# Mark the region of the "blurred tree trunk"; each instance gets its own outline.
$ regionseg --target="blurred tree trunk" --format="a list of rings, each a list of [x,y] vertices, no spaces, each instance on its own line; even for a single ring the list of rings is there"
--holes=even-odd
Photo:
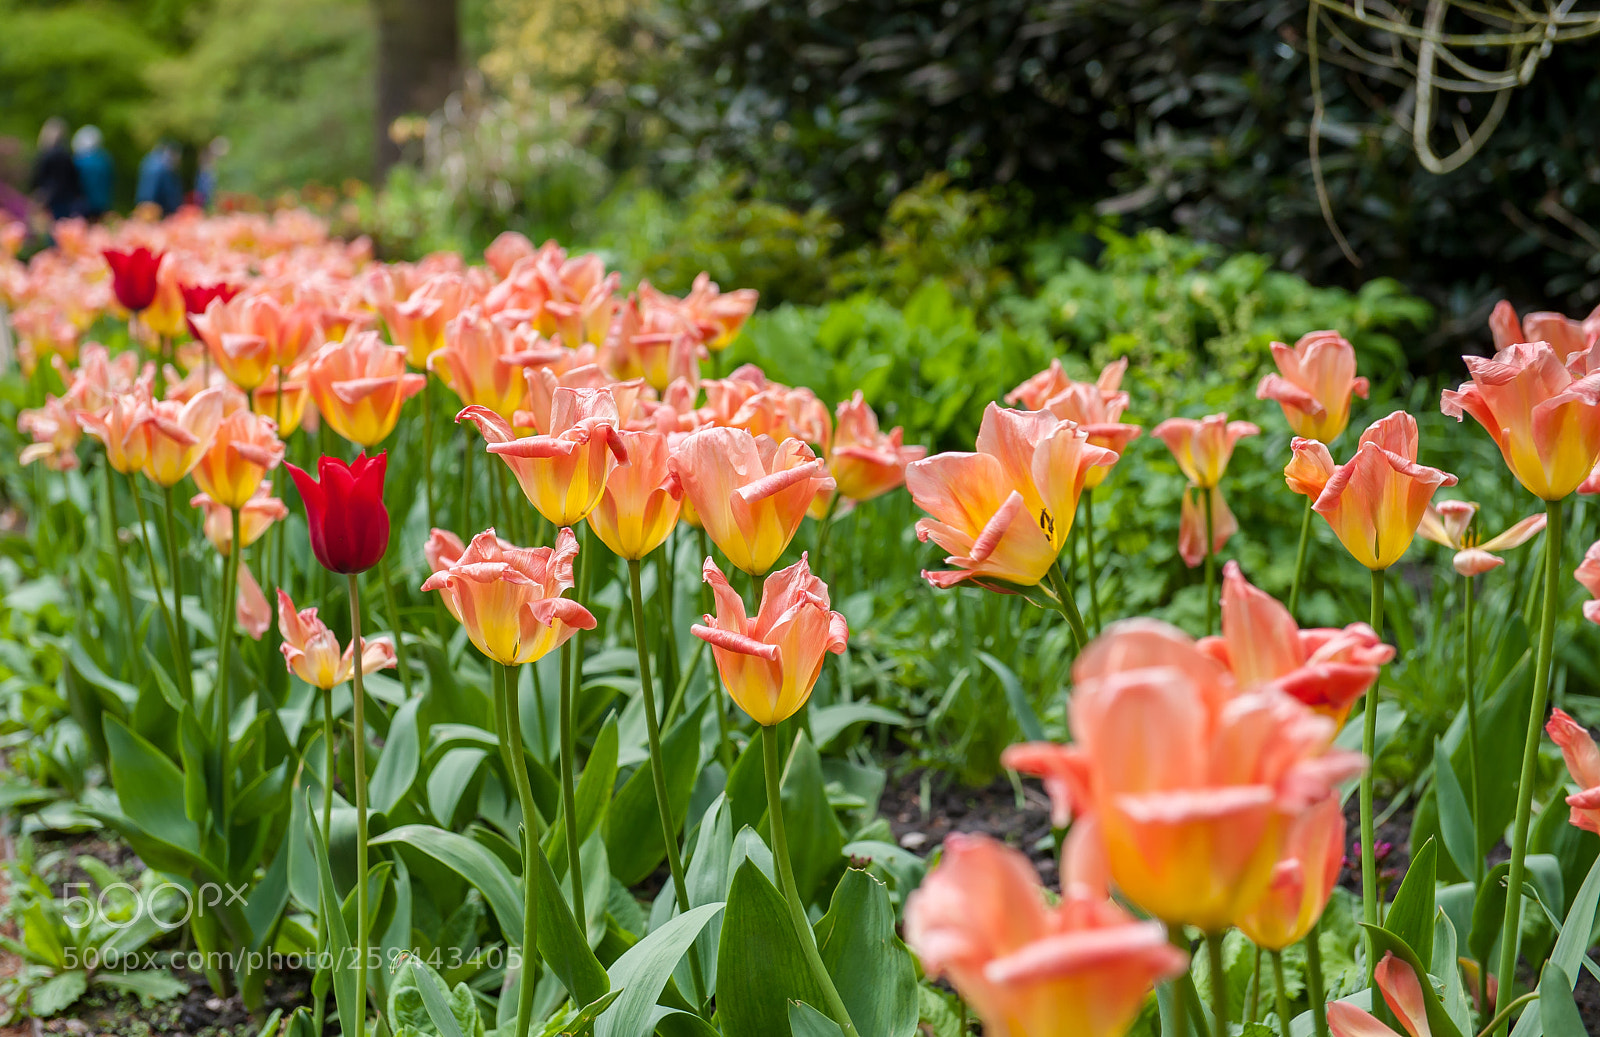
[[[379,178],[401,157],[400,146],[391,138],[390,127],[397,118],[410,114],[428,115],[438,109],[460,82],[460,41],[456,0],[372,0],[378,32],[377,63],[377,140],[376,173]]]

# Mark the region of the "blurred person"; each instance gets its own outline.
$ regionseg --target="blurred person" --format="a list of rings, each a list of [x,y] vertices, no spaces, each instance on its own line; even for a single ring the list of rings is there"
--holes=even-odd
[[[150,203],[159,207],[164,215],[171,215],[182,205],[184,194],[179,173],[179,156],[177,147],[170,141],[163,140],[157,143],[141,160],[136,191],[136,204]]]
[[[28,188],[56,220],[81,214],[83,205],[82,190],[78,172],[67,144],[67,123],[59,117],[50,117],[41,128],[38,140],[38,148]]]
[[[95,125],[86,125],[79,128],[72,137],[73,160],[77,170],[82,192],[83,203],[82,214],[91,219],[98,219],[111,209],[114,178],[114,167],[112,157],[104,145],[102,132]]]
[[[198,159],[198,167],[192,201],[203,209],[209,209],[215,199],[217,184],[217,162],[227,154],[230,146],[227,138],[219,136],[210,141],[200,152]]]

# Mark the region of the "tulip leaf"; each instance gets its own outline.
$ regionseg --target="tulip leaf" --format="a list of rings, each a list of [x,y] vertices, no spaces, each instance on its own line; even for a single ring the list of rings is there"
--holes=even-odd
[[[1538,986],[1538,1016],[1545,1037],[1587,1037],[1587,1031],[1575,1002],[1571,982],[1568,976],[1552,963],[1547,963]]]
[[[614,715],[603,726],[585,765],[575,791],[576,814],[578,821],[578,839],[581,847],[602,822],[616,783],[619,738]],[[552,826],[546,851],[552,860],[561,862],[562,874],[566,869],[566,833],[564,824]]]
[[[738,868],[730,887],[718,957],[717,1017],[725,1037],[781,1037],[789,1032],[788,1001],[824,1004],[824,992],[809,968],[785,900],[752,861],[747,860]]]
[[[1491,868],[1478,890],[1472,913],[1472,924],[1467,943],[1470,954],[1478,963],[1490,963],[1494,961],[1493,952],[1503,923],[1509,861],[1504,861]]]
[[[1525,1011],[1512,1032],[1512,1037],[1539,1037],[1542,1032],[1542,1013],[1543,995],[1552,965],[1567,977],[1569,985],[1575,984],[1579,967],[1589,966],[1587,951],[1597,908],[1600,904],[1600,859],[1597,859],[1574,898],[1549,959],[1540,984],[1541,1000],[1541,1011]]]
[[[1441,738],[1434,743],[1435,789],[1441,836],[1451,861],[1463,876],[1472,877],[1478,873],[1477,836],[1467,797],[1463,792]]]
[[[369,799],[372,812],[389,814],[411,788],[419,769],[419,741],[416,715],[423,699],[419,696],[406,701],[396,710],[391,721],[382,753],[373,771],[369,784]]]
[[[1024,738],[1028,741],[1044,741],[1046,737],[1043,728],[1019,678],[1007,665],[988,652],[977,651],[977,658],[994,673],[1001,685],[1013,715]]]
[[[163,753],[112,715],[106,713],[103,722],[113,787],[117,792],[123,814],[151,837],[197,855],[200,850],[198,828],[187,812],[184,775]]]
[[[1417,975],[1424,1000],[1427,1020],[1434,1037],[1463,1037],[1462,1033],[1441,1002],[1427,971],[1412,947],[1390,930],[1374,925],[1363,923],[1362,927],[1371,935],[1376,954],[1381,958],[1384,953],[1389,953],[1412,968]]]
[[[306,835],[312,847],[318,874],[318,920],[323,931],[327,952],[335,966],[331,969],[337,1012],[342,1033],[361,1034],[365,1011],[365,992],[359,989],[359,983],[351,941],[331,872],[327,850],[320,829],[311,820],[312,814],[309,808],[306,814]]]
[[[1430,837],[1413,856],[1401,885],[1385,917],[1384,927],[1401,939],[1423,962],[1431,962],[1434,924],[1437,844]]]
[[[705,925],[724,909],[722,903],[703,905],[671,919],[623,953],[608,970],[612,989],[621,989],[621,996],[596,1020],[595,1037],[625,1037],[648,1032],[648,1020],[675,967]]]
[[[884,884],[863,870],[849,869],[836,888],[829,909],[816,926],[820,954],[861,1037],[910,1037],[916,1032],[918,1015],[916,968],[908,950],[896,935],[894,910]]]
[[[791,1001],[788,1005],[788,1018],[792,1037],[843,1037],[843,1032],[839,1025],[823,1013],[803,1002]]]
[[[837,874],[842,862],[843,834],[829,802],[817,750],[803,732],[797,736],[780,781],[781,800],[796,884],[802,903],[809,904],[820,897],[823,882]]]
[[[636,768],[613,799],[602,830],[612,873],[624,886],[633,886],[647,878],[665,859],[665,845],[650,765],[645,763]],[[669,805],[675,832],[681,828],[699,769],[702,704],[679,720],[662,740],[661,747]]]
[[[427,798],[429,811],[441,825],[452,826],[464,794],[472,782],[487,755],[487,750],[472,746],[456,746],[446,751],[431,769],[426,781]]]

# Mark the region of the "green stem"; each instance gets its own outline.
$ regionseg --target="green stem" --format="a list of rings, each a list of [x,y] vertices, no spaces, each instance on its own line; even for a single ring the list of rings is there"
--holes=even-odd
[[[1464,696],[1466,704],[1468,727],[1468,749],[1470,794],[1474,831],[1472,878],[1475,886],[1481,885],[1484,877],[1484,856],[1479,841],[1483,816],[1480,805],[1479,752],[1480,741],[1478,720],[1473,619],[1474,609],[1474,577],[1462,575],[1465,672]]]
[[[1178,1033],[1171,1035],[1163,1034],[1163,1037],[1188,1037],[1192,1033],[1203,1033],[1204,1027],[1196,1025],[1196,1017],[1200,1016],[1198,993],[1193,980],[1193,973],[1187,967],[1182,974],[1172,980],[1172,989]],[[1182,925],[1173,925],[1168,932],[1169,942],[1184,954],[1186,960],[1191,956],[1191,947]]]
[[[1366,925],[1379,925],[1379,910],[1375,853],[1374,788],[1376,725],[1379,687],[1375,682],[1366,695],[1363,717],[1363,752],[1368,763],[1360,778],[1361,877],[1363,896],[1363,918]],[[1381,641],[1383,634],[1383,606],[1385,569],[1371,570],[1371,595],[1370,624]],[[1375,947],[1371,934],[1367,931],[1364,935],[1368,985],[1374,989]],[[1375,1010],[1382,1011],[1375,1002]]]
[[[404,692],[408,699],[411,695],[411,678],[400,620],[396,597],[394,592],[387,552],[379,560],[379,575],[383,586],[385,601],[394,638],[397,664]]]
[[[469,430],[467,440],[463,441],[462,479],[460,510],[461,536],[470,539],[474,529],[471,516],[471,502],[473,487],[473,459],[475,452],[475,445],[470,438],[472,434]]]
[[[1213,1037],[1228,1037],[1228,1007],[1226,974],[1224,966],[1223,945],[1224,932],[1207,933],[1206,939],[1213,1006]],[[1283,997],[1280,989],[1279,998]]]
[[[1088,643],[1088,637],[1083,620],[1070,591],[1061,574],[1059,565],[1052,565],[1050,569],[1050,579],[1057,601],[1059,610],[1070,628],[1075,639],[1077,649],[1081,651]]]
[[[325,768],[322,810],[322,834],[324,845],[328,845],[331,839],[331,814],[333,802],[333,787],[336,771],[334,725],[331,688],[321,689],[323,716],[324,764]],[[320,1034],[325,1013],[326,997],[318,997],[314,1005],[313,1032]],[[317,940],[318,960],[321,961],[327,946],[327,925],[318,926]]]
[[[1303,579],[1308,550],[1313,510],[1313,499],[1307,496],[1296,555],[1295,567],[1288,604],[1290,614],[1295,616]]]
[[[815,936],[798,892],[793,874],[786,836],[781,797],[780,751],[776,726],[762,726],[765,777],[770,830],[781,885],[802,950],[827,1003],[822,1006],[848,1037],[858,1037],[857,1031],[821,958],[815,942]]]
[[[1511,1014],[1518,1008],[1537,1000],[1539,996],[1537,990],[1521,996],[1500,1009],[1490,1022],[1479,1033],[1479,1037],[1486,1037],[1492,1032],[1508,1022]]]
[[[356,898],[357,976],[364,1020],[367,989],[368,950],[370,938],[368,928],[368,830],[365,758],[366,740],[364,721],[364,694],[362,664],[361,617],[357,574],[351,573],[348,577],[348,593],[351,623],[351,642],[355,664],[353,671],[353,775],[357,829]]]
[[[721,686],[717,666],[713,663],[707,663],[707,675],[718,723],[719,737],[718,751],[725,773],[731,775],[735,763],[728,714],[729,703],[721,697]],[[697,530],[699,546],[699,556],[702,562],[711,558],[711,550],[707,533],[702,528]],[[709,585],[702,583],[701,588],[702,612],[708,614],[713,610]]]
[[[527,1037],[531,1023],[534,991],[534,970],[537,960],[537,893],[539,877],[544,867],[543,850],[538,838],[538,813],[534,802],[521,732],[520,711],[513,668],[503,665],[496,665],[498,681],[498,696],[504,703],[505,728],[501,736],[502,744],[510,758],[523,820],[524,858],[523,862],[524,918],[521,973],[519,978],[516,1024],[516,1037]],[[587,929],[580,915],[580,929]]]
[[[1086,541],[1086,576],[1090,600],[1090,617],[1095,635],[1098,636],[1102,628],[1102,622],[1098,588],[1098,573],[1095,560],[1094,517],[1094,490],[1090,488],[1084,491],[1084,525]]]
[[[173,592],[173,614],[175,638],[174,657],[179,670],[179,677],[189,699],[193,699],[192,675],[188,633],[183,611],[183,593],[182,566],[177,544],[174,496],[172,487],[163,487],[165,512],[164,517],[164,533],[169,570]]]
[[[688,665],[681,673],[671,699],[668,704],[663,723],[664,727],[670,728],[678,712],[689,684],[700,663],[706,642],[696,638],[696,644]]]
[[[1285,977],[1282,962],[1282,955],[1280,951],[1272,951],[1271,956],[1274,978],[1276,1011],[1279,1018],[1279,1030],[1283,1037],[1289,1037],[1291,1029],[1291,1018],[1288,998],[1285,987]]]
[[[824,565],[829,536],[841,497],[836,490],[830,499],[823,515],[819,521],[814,550],[814,556],[810,561],[810,566],[814,575],[827,582]]]
[[[1260,945],[1256,945],[1254,951],[1254,958],[1245,1021],[1247,1027],[1258,1020],[1262,977],[1262,966],[1263,950]]]
[[[1514,993],[1515,967],[1518,955],[1523,882],[1525,877],[1527,845],[1535,771],[1550,683],[1555,619],[1557,609],[1563,514],[1560,501],[1549,501],[1546,505],[1548,518],[1546,531],[1545,580],[1534,679],[1534,686],[1518,786],[1518,797],[1513,831],[1504,922],[1501,937],[1501,952],[1498,973],[1499,997],[1508,998]]]
[[[1322,963],[1319,941],[1320,919],[1312,924],[1305,938],[1305,944],[1307,959],[1307,989],[1317,1037],[1329,1037]]]
[[[132,473],[128,473],[128,478],[138,520],[141,539],[156,600],[170,642],[173,647],[175,669],[182,670],[181,659],[177,654],[177,632],[172,613],[167,604],[156,558],[153,552],[148,532],[148,523],[138,485]],[[185,692],[189,690],[180,673],[178,680],[180,686]]]
[[[687,913],[690,909],[683,867],[667,789],[649,655],[647,648],[639,559],[628,559],[632,612],[654,788],[669,868],[680,913]],[[706,986],[697,945],[692,943],[688,949],[697,1005],[706,996]]]
[[[1209,635],[1215,633],[1217,602],[1215,588],[1214,513],[1211,490],[1203,487],[1200,491],[1203,497],[1205,546],[1204,563],[1205,597],[1205,632]]]
[[[575,752],[572,726],[573,666],[571,657],[574,638],[569,638],[560,648],[561,683],[559,709],[560,766],[563,809],[569,877],[571,881],[573,910],[581,930],[587,926],[575,800]]]
[[[116,520],[116,501],[114,472],[108,457],[103,457],[101,465],[104,473],[106,532],[115,564],[116,591],[119,607],[124,615],[128,639],[127,648],[132,657],[132,672],[137,675],[143,670],[143,662],[140,656],[141,643],[138,637],[138,627],[132,604],[125,558]]]
[[[240,510],[230,509],[232,533],[231,549],[225,559],[224,589],[219,610],[218,670],[216,687],[213,692],[214,704],[214,723],[219,745],[226,747],[229,742],[229,726],[232,714],[231,685],[229,666],[235,621],[235,601],[241,553]],[[224,795],[227,784],[224,780]]]
[[[434,438],[434,408],[432,384],[433,379],[424,372],[426,378],[422,392],[424,471],[425,491],[428,520],[430,530],[437,525],[433,476]]]

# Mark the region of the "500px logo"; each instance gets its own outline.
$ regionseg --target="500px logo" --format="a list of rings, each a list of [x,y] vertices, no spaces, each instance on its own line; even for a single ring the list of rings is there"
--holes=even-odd
[[[138,888],[126,882],[111,883],[95,892],[89,882],[66,883],[61,904],[63,920],[76,929],[95,924],[114,929],[124,929],[146,918],[162,930],[171,931],[187,923],[196,912],[220,906],[245,905],[247,886],[224,883],[205,883],[193,888],[170,880]]]

